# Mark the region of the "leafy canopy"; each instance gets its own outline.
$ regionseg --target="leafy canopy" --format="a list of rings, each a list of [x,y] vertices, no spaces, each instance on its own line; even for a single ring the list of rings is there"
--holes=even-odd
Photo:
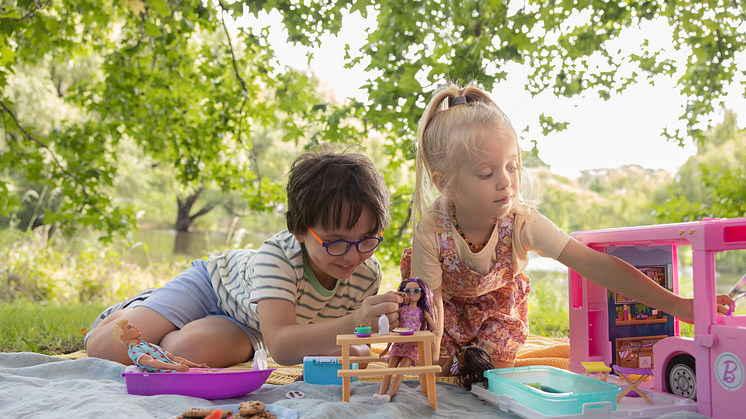
[[[678,89],[689,101],[682,116],[687,130],[662,133],[678,143],[691,140],[702,144],[709,118],[725,90],[739,74],[735,59],[745,49],[744,10],[741,2],[724,0],[694,1],[633,0],[461,1],[275,0],[202,2],[198,0],[10,0],[0,5],[0,93],[18,65],[37,65],[45,60],[62,62],[96,54],[103,58],[103,68],[87,81],[76,86],[67,98],[87,111],[86,123],[64,124],[49,132],[37,132],[30,122],[17,119],[13,103],[1,94],[0,172],[21,168],[29,180],[62,189],[65,203],[48,220],[91,225],[108,232],[133,228],[133,214],[101,191],[116,174],[116,142],[129,135],[151,155],[180,169],[179,180],[188,186],[211,181],[227,189],[244,189],[248,196],[262,197],[258,205],[283,199],[277,187],[265,198],[248,166],[253,128],[260,126],[282,127],[287,141],[306,136],[314,140],[357,140],[370,128],[387,136],[388,175],[409,165],[413,157],[416,123],[434,86],[448,80],[477,80],[487,91],[506,78],[506,63],[528,64],[534,70],[525,89],[534,94],[549,90],[558,96],[572,97],[592,92],[605,99],[633,84],[660,75],[676,76]],[[371,101],[342,107],[328,106],[316,98],[314,81],[305,74],[277,69],[264,31],[227,36],[222,18],[279,10],[291,42],[318,46],[324,33],[338,34],[344,13],[377,13],[377,22],[361,51],[349,51],[349,67],[371,59],[365,68],[375,75],[365,84]],[[612,46],[623,30],[663,18],[672,30],[673,48],[688,53],[682,69],[669,56],[670,51],[654,50],[645,41],[635,54],[623,54]],[[394,227],[404,244],[411,184],[394,190]],[[0,212],[6,212],[14,204],[6,182],[0,179]],[[541,124],[545,132],[564,129],[566,123],[542,114]],[[351,116],[361,119],[365,127],[361,130],[343,122]],[[625,65],[636,69],[630,73],[619,71]],[[310,131],[310,121],[321,122]]]

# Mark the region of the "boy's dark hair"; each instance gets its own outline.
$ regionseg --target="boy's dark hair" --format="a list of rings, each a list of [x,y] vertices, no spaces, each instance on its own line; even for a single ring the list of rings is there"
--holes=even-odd
[[[370,159],[364,155],[350,150],[350,146],[343,148],[335,147],[325,144],[320,150],[303,153],[292,163],[286,188],[287,194],[287,204],[286,221],[289,232],[304,234],[309,226],[319,223],[324,230],[344,227],[348,230],[354,228],[365,206],[371,210],[376,223],[374,235],[386,228],[390,222],[389,207],[389,193],[382,176]],[[343,226],[344,219],[348,222]]]

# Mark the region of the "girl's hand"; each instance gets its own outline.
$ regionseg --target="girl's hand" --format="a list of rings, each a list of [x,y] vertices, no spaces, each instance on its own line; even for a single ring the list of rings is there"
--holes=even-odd
[[[395,293],[391,291],[384,294],[371,296],[365,299],[362,303],[361,308],[354,313],[354,321],[356,325],[365,324],[370,324],[376,332],[377,330],[378,320],[382,314],[387,315],[391,330],[399,325],[399,315],[398,311],[401,298]]]

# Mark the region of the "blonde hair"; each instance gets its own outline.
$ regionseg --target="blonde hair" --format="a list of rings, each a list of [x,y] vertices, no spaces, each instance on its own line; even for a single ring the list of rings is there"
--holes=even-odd
[[[122,344],[126,343],[121,339],[123,332],[122,326],[125,324],[123,323],[129,322],[129,320],[125,318],[120,318],[122,319],[117,320],[112,334],[115,340],[120,343]]]
[[[499,138],[512,138],[515,142],[518,155],[519,181],[519,190],[525,189],[518,194],[517,201],[526,204],[530,204],[525,197],[531,185],[530,177],[523,166],[521,153],[516,132],[507,116],[493,100],[481,89],[473,85],[461,87],[449,82],[436,90],[419,123],[415,175],[415,188],[413,202],[414,211],[413,224],[416,225],[418,219],[433,230],[438,214],[431,210],[431,204],[438,198],[443,199],[441,208],[446,211],[450,206],[451,199],[441,195],[431,179],[437,171],[444,175],[444,187],[451,185],[460,169],[466,166],[478,156],[477,143],[485,133],[490,133]],[[451,105],[452,100],[462,96],[466,99],[458,99],[459,104]]]

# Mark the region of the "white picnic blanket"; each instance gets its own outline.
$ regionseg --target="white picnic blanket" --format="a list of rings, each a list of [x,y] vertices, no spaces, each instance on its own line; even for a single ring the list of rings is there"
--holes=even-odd
[[[352,383],[351,403],[343,402],[341,385],[316,385],[299,382],[286,385],[263,385],[260,389],[240,398],[217,400],[210,400],[174,395],[142,396],[128,395],[122,374],[125,367],[119,363],[93,358],[71,360],[31,353],[0,353],[0,418],[170,418],[191,407],[204,407],[234,404],[247,400],[260,400],[268,404],[282,406],[296,412],[299,418],[393,418],[509,418],[516,418],[515,414],[503,412],[497,407],[478,398],[461,387],[443,383],[437,383],[437,412],[430,407],[416,380],[405,380],[392,403],[377,407],[372,404],[372,395],[379,390],[379,383],[363,382]],[[660,419],[705,419],[702,415],[686,412],[663,415]],[[301,399],[289,399],[284,396],[289,391],[302,391],[306,396]]]

